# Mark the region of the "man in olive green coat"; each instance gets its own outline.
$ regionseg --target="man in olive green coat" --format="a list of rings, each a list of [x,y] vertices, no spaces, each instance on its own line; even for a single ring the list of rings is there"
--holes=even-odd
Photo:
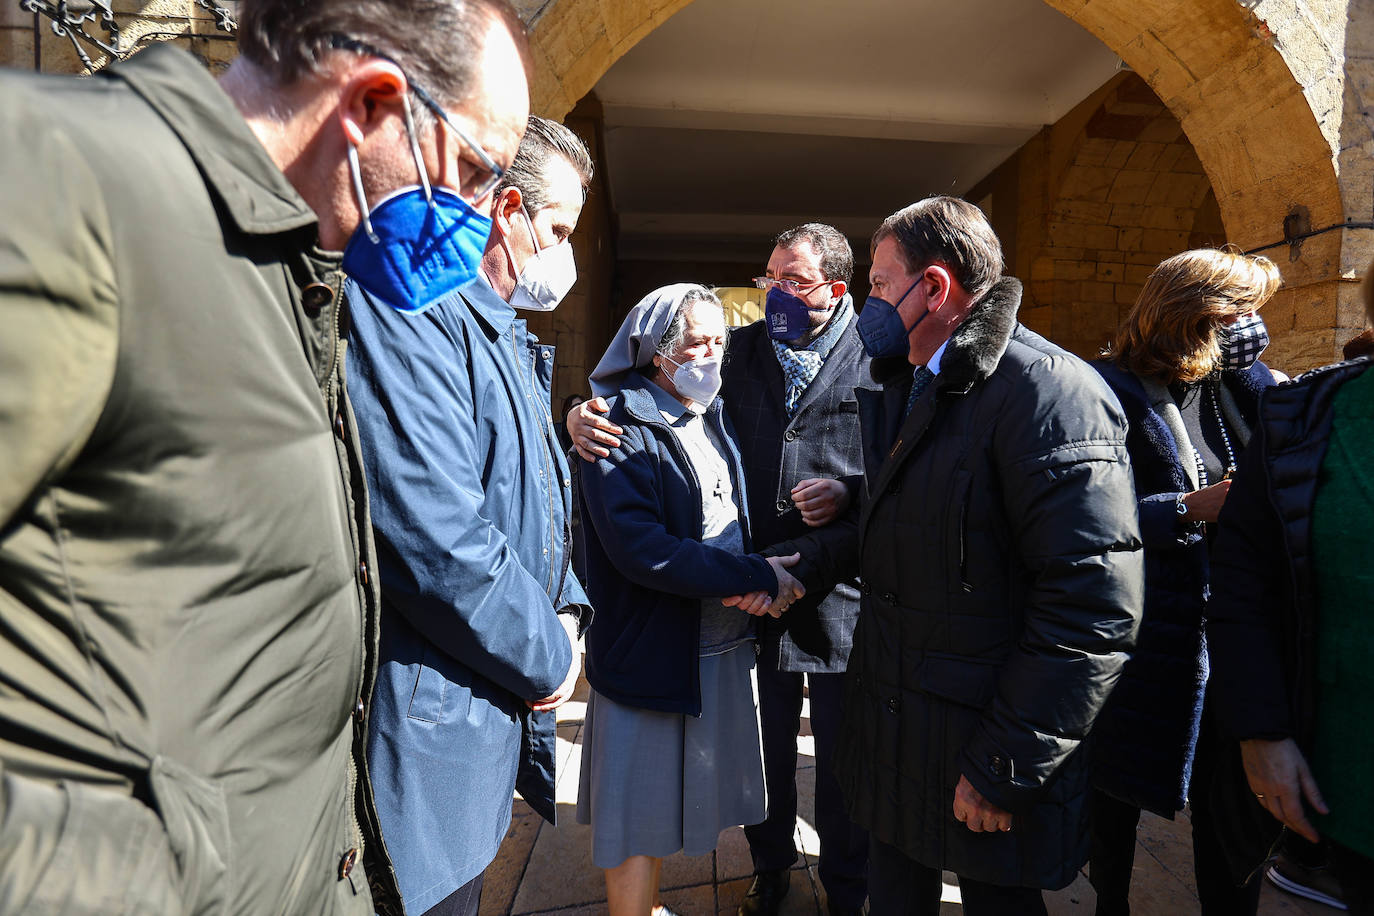
[[[155,47],[89,81],[0,73],[0,409],[0,913],[369,913],[399,908],[364,771],[365,704],[371,692],[378,606],[367,501],[343,372],[347,317],[340,299],[341,250],[361,220],[352,175],[371,204],[416,180],[421,156],[430,182],[461,194],[488,185],[471,144],[482,147],[495,174],[516,152],[528,111],[524,29],[502,0],[313,0],[244,0],[240,58],[217,85],[195,59],[169,46]],[[434,110],[409,131],[408,97]]]

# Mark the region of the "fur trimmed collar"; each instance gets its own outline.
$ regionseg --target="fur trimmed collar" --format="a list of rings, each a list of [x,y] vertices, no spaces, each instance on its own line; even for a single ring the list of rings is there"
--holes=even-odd
[[[1022,296],[1022,284],[1017,278],[1004,276],[955,329],[942,358],[940,370],[941,389],[966,391],[973,385],[992,374],[1004,354],[1015,329]],[[904,356],[872,361],[871,373],[876,383],[885,384],[904,375],[910,377],[911,366]]]

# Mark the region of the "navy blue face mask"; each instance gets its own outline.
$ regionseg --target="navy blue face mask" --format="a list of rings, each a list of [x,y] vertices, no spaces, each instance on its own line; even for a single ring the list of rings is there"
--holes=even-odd
[[[895,304],[874,296],[869,296],[857,320],[856,328],[867,354],[873,359],[904,357],[909,354],[909,337],[929,314],[928,310],[908,329],[896,308],[922,280],[918,278]]]
[[[400,312],[411,313],[421,311],[444,295],[472,280],[477,274],[493,222],[479,213],[458,194],[443,187],[431,188],[414,130],[408,98],[405,99],[405,117],[421,185],[401,189],[390,195],[369,213],[355,149],[349,144],[348,159],[362,218],[344,251],[342,267],[363,289]]]
[[[770,338],[784,342],[797,340],[811,330],[810,309],[805,301],[799,297],[787,293],[777,286],[772,286],[765,297],[765,314],[767,331]]]

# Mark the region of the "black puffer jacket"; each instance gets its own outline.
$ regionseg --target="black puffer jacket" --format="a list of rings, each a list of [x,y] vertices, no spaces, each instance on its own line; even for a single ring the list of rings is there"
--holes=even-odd
[[[1313,371],[1265,393],[1255,434],[1242,457],[1220,517],[1213,557],[1213,595],[1209,606],[1208,637],[1214,672],[1210,688],[1225,729],[1236,738],[1294,739],[1310,749],[1314,723],[1316,609],[1310,546],[1311,513],[1332,428],[1332,405],[1338,389],[1374,365],[1367,358]]]
[[[1242,455],[1219,520],[1217,537],[1212,553],[1212,593],[1208,609],[1207,636],[1212,669],[1209,693],[1223,727],[1233,738],[1294,739],[1310,753],[1315,725],[1317,612],[1310,539],[1312,510],[1332,427],[1336,391],[1374,365],[1363,359],[1316,370],[1265,392],[1253,438]],[[1237,877],[1252,875],[1270,853],[1277,839],[1279,825],[1254,803],[1233,745],[1228,751],[1229,767],[1219,774],[1213,796],[1228,799],[1227,816],[1215,819],[1225,851]]]
[[[874,362],[882,392],[858,392],[866,451],[868,499],[860,520],[863,605],[857,627],[836,767],[855,823],[920,863],[1000,885],[1063,887],[1072,881],[1087,854],[1086,759],[1079,749],[1116,679],[1136,633],[1143,600],[1143,565],[1134,491],[1126,453],[1126,423],[1114,397],[1091,367],[1016,323],[1020,284],[1005,278],[956,331],[944,353],[939,376],[902,422],[911,376],[906,362]],[[953,791],[962,773],[984,797],[1015,815],[1010,833],[973,833],[952,817]]]

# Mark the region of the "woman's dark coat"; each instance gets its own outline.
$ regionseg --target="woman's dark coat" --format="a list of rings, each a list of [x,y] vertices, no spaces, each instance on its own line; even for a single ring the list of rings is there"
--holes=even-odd
[[[776,595],[777,581],[770,564],[759,556],[739,555],[703,544],[702,490],[686,453],[659,410],[646,378],[633,373],[627,386],[611,400],[607,420],[621,427],[620,445],[594,464],[579,469],[586,563],[585,586],[597,613],[586,634],[588,682],[597,692],[621,704],[645,709],[700,715],[699,650],[701,599],[764,591]],[[745,551],[750,550],[746,489],[734,433],[717,397],[703,416],[723,445],[740,514]]]
[[[1264,395],[1254,437],[1241,460],[1219,520],[1219,530],[1212,556],[1213,593],[1209,608],[1208,637],[1213,669],[1211,696],[1224,729],[1236,739],[1295,739],[1305,752],[1310,752],[1315,724],[1317,607],[1310,541],[1312,509],[1331,432],[1335,395],[1342,386],[1371,368],[1368,358],[1309,372],[1295,381],[1275,387]],[[1274,836],[1261,833],[1266,828],[1277,834],[1277,823],[1260,811],[1253,830],[1242,816],[1217,820],[1223,840],[1238,872],[1245,875],[1261,864]],[[1236,797],[1249,798],[1239,785]]]
[[[1145,611],[1136,645],[1114,691],[1095,726],[1091,754],[1095,787],[1121,800],[1168,818],[1183,808],[1188,792],[1208,670],[1202,630],[1208,578],[1207,546],[1201,532],[1177,523],[1176,497],[1191,490],[1173,434],[1135,375],[1105,360],[1093,364],[1119,399],[1129,424],[1127,443],[1138,500],[1140,528],[1145,548]],[[1225,371],[1221,377],[1248,426],[1256,421],[1260,392],[1273,385],[1272,373],[1259,361],[1245,371]]]

